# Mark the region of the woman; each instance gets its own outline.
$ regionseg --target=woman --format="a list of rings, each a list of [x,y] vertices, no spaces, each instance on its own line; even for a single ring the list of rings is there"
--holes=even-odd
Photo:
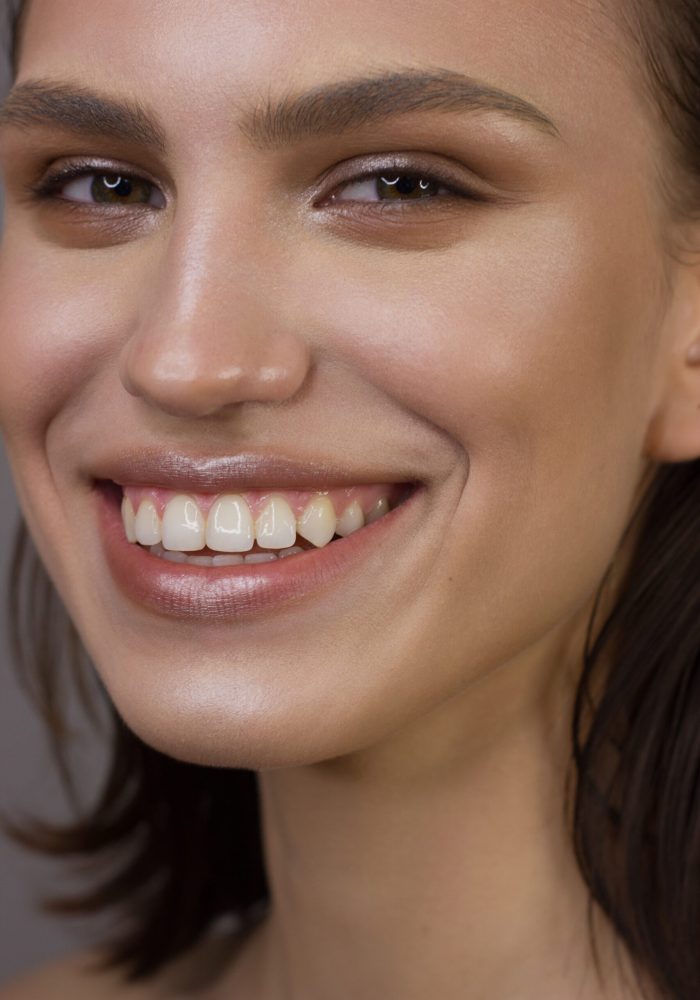
[[[76,4],[71,0],[30,0],[15,35],[15,82],[0,116],[0,161],[6,185],[6,228],[0,256],[0,422],[29,536],[114,708],[114,762],[102,799],[69,830],[34,829],[23,836],[38,847],[95,859],[95,891],[72,908],[118,913],[110,946],[8,985],[3,996],[250,998],[254,1000],[515,998],[545,1000],[700,996],[699,922],[698,505],[700,501],[700,93],[700,8],[695,0],[518,0],[412,3],[251,2]],[[28,583],[32,548],[19,543],[12,581],[20,658],[35,671],[54,629]],[[59,684],[56,649],[42,663],[45,707]],[[241,920],[227,935],[214,930],[227,913]]]

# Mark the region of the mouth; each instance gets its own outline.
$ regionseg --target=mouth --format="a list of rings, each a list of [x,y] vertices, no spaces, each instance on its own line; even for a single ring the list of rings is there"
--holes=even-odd
[[[315,491],[305,490],[258,490],[241,493],[186,493],[159,487],[117,484],[122,488],[120,508],[126,538],[131,543],[146,548],[156,557],[179,563],[201,566],[216,566],[260,563],[302,554],[315,548],[322,548],[379,520],[407,498],[410,488],[407,484],[377,484]]]
[[[384,535],[393,534],[392,525],[423,489],[417,482],[391,482],[305,488],[287,483],[250,488],[245,484],[207,490],[196,476],[191,490],[179,475],[176,486],[153,484],[142,469],[136,476],[120,476],[120,480],[101,478],[95,480],[99,525],[106,561],[123,595],[157,613],[184,619],[234,620],[242,615],[257,614],[294,602],[323,587],[364,555],[374,559],[384,551]]]

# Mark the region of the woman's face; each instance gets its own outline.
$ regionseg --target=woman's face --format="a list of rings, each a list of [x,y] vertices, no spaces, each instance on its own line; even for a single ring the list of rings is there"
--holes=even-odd
[[[317,761],[368,747],[418,719],[481,679],[499,674],[500,691],[532,690],[562,666],[552,651],[566,648],[616,548],[644,467],[664,327],[663,264],[651,128],[618,34],[599,7],[568,0],[284,2],[274,0],[144,3],[77,5],[71,0],[32,0],[26,21],[15,94],[0,133],[0,155],[6,181],[6,230],[0,256],[0,420],[22,508],[38,548],[119,711],[144,740],[184,760],[258,767]],[[288,560],[213,568],[166,561],[127,540],[118,520],[121,490],[105,488],[105,479],[130,486],[132,497],[167,500],[178,494],[244,494],[255,516],[277,492],[296,510],[319,495],[361,498],[365,513],[379,495],[410,496],[377,522]],[[105,107],[91,113],[67,91],[78,89],[146,112],[149,122]],[[30,190],[78,160],[82,175],[55,181],[47,197]],[[500,723],[492,714],[471,721],[487,733]],[[478,96],[473,81],[515,96]]]

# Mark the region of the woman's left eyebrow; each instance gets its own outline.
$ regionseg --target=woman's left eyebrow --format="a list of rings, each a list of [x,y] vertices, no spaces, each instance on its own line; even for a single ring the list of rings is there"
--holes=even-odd
[[[270,98],[263,104],[246,112],[238,125],[253,144],[267,148],[288,144],[319,135],[336,135],[410,114],[427,112],[461,114],[487,113],[508,118],[554,138],[562,138],[553,120],[531,102],[482,80],[445,68],[406,67],[378,70],[369,75],[322,84],[299,94],[291,94],[276,101]]]

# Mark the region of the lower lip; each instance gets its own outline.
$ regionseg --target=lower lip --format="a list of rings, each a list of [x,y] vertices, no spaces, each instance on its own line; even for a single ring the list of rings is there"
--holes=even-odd
[[[206,567],[170,562],[150,553],[148,549],[127,540],[120,511],[121,491],[113,484],[96,484],[99,530],[107,564],[118,587],[129,600],[163,616],[183,620],[206,620],[219,622],[263,614],[294,604],[338,582],[342,574],[359,572],[363,559],[382,554],[398,543],[395,536],[405,518],[413,508],[423,488],[417,487],[405,501],[378,520],[347,537],[335,540],[324,547],[268,563],[215,567]]]

